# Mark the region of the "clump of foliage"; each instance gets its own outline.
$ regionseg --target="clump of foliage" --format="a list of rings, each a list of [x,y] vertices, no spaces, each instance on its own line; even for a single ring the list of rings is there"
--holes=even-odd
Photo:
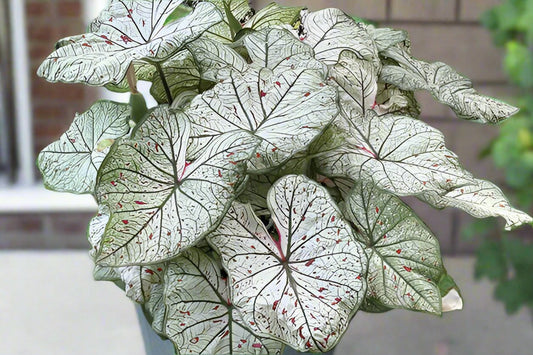
[[[516,100],[521,110],[513,119],[503,123],[499,134],[483,154],[491,156],[496,166],[502,168],[505,174],[505,180],[514,198],[523,209],[530,210],[533,206],[533,72],[533,0],[508,0],[486,12],[482,18],[482,23],[491,31],[496,45],[505,47],[506,53],[504,67],[517,92]],[[508,312],[513,313],[526,306],[533,310],[533,247],[530,240],[524,239],[513,233],[506,233],[497,228],[498,222],[493,219],[472,224],[466,231],[467,235],[475,235],[484,237],[477,253],[476,276],[489,278],[497,283],[495,297],[504,303]]]
[[[46,186],[54,190],[94,194],[100,212],[90,223],[88,235],[97,279],[117,282],[135,302],[141,303],[155,331],[173,342],[178,353],[228,354],[281,353],[285,344],[301,351],[328,351],[338,343],[356,311],[381,312],[398,308],[437,314],[463,307],[459,291],[442,262],[437,238],[399,197],[415,196],[438,208],[458,207],[477,217],[500,216],[506,219],[508,229],[533,221],[530,216],[511,207],[499,188],[487,181],[479,180],[462,168],[456,155],[445,147],[443,134],[418,119],[420,111],[412,91],[427,90],[439,101],[451,107],[462,118],[483,123],[496,123],[516,112],[515,108],[477,93],[468,80],[443,63],[425,63],[412,57],[406,32],[364,25],[334,8],[311,13],[302,8],[271,5],[255,13],[245,0],[184,1],[180,0],[114,0],[91,25],[89,33],[63,39],[38,70],[48,80],[100,86],[132,93],[130,105],[101,100],[75,119],[70,129],[56,142],[43,150],[38,161]],[[160,104],[148,111],[135,86],[138,79],[152,82],[151,94]]]

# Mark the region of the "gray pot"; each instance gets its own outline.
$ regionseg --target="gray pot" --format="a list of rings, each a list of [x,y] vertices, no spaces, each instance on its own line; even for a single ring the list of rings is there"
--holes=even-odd
[[[147,321],[143,313],[141,306],[137,305],[136,308],[141,328],[141,331],[144,341],[146,353],[148,355],[175,355],[174,348],[171,342],[167,340],[163,340],[152,330],[151,326]],[[304,354],[296,351],[289,347],[285,347],[284,355],[293,355]],[[329,351],[326,355],[333,355],[333,351]]]

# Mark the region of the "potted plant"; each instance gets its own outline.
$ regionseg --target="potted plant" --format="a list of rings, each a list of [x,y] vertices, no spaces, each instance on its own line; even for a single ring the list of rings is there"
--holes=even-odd
[[[412,92],[428,89],[438,101],[451,107],[460,118],[494,125],[517,111],[514,107],[477,93],[468,80],[443,63],[425,63],[412,57],[406,32],[377,28],[356,21],[336,8],[310,12],[302,8],[271,5],[254,13],[245,0],[112,0],[85,34],[62,39],[38,70],[40,75],[53,82],[83,83],[131,93],[130,105],[98,100],[87,112],[76,116],[70,130],[40,153],[38,163],[46,186],[52,190],[93,194],[100,207],[88,229],[97,280],[114,281],[142,308],[157,335],[169,339],[180,354],[280,354],[286,344],[299,351],[322,352],[333,350],[357,311],[382,312],[399,308],[439,315],[463,307],[459,289],[442,264],[437,238],[399,197],[413,195],[437,208],[458,207],[477,217],[502,216],[510,229],[532,221],[532,217],[511,207],[499,188],[487,181],[479,180],[462,168],[456,155],[446,148],[442,134],[419,119],[420,110]],[[151,94],[160,105],[148,110],[136,87],[137,80],[152,81]]]

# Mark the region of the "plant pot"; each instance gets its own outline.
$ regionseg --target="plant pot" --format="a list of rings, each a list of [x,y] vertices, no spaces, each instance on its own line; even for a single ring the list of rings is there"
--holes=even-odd
[[[150,324],[147,321],[142,310],[141,306],[136,305],[136,310],[139,320],[141,328],[141,331],[144,341],[146,353],[148,355],[173,355],[175,354],[173,345],[170,341],[161,339],[152,329]],[[303,354],[303,353],[296,351],[290,347],[286,347],[283,355],[292,355]],[[333,351],[328,352],[324,354],[328,355],[333,355]]]

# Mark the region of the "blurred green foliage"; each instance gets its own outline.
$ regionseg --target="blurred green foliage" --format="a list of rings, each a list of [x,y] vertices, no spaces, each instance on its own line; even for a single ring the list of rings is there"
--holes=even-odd
[[[495,45],[505,48],[504,66],[510,80],[517,88],[518,93],[515,104],[521,108],[520,113],[501,125],[500,134],[482,154],[491,157],[497,167],[501,168],[505,173],[506,182],[515,201],[522,209],[531,211],[533,204],[533,0],[507,0],[483,14],[481,22],[491,31]],[[533,246],[530,238],[519,238],[513,233],[499,233],[495,220],[484,220],[470,225],[465,232],[465,236],[481,235],[485,237],[478,251],[475,273],[477,278],[485,277],[497,283],[494,297],[504,303],[508,313],[514,313],[524,306],[529,307],[533,312]],[[526,233],[533,234],[530,228]]]

